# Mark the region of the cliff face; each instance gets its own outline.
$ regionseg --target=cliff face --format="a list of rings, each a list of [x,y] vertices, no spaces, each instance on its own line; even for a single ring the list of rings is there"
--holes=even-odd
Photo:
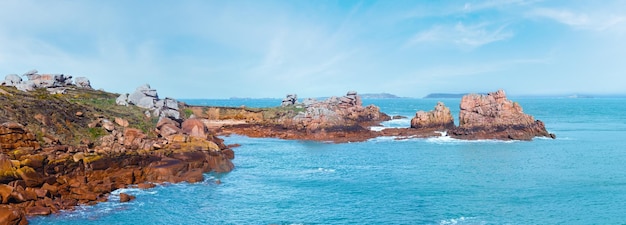
[[[438,102],[433,111],[426,112],[422,111],[418,111],[415,116],[411,121],[411,128],[424,129],[431,129],[444,130],[451,129],[455,127],[453,118],[449,108],[445,106],[442,102]]]
[[[483,95],[472,94],[464,96],[461,101],[459,119],[459,127],[451,130],[448,134],[456,138],[467,139],[502,139],[529,140],[537,136],[552,137],[553,139],[555,135],[547,133],[544,123],[524,113],[520,105],[507,99],[504,90],[499,91]]]
[[[198,182],[203,180],[202,172],[228,172],[234,167],[231,161],[235,154],[201,122],[190,119],[173,120],[168,117],[157,118],[145,113],[145,109],[133,105],[123,106],[115,104],[116,94],[79,87],[66,86],[62,94],[43,89],[20,91],[13,87],[0,87],[0,182],[0,224],[22,224],[26,222],[25,216],[44,215],[70,209],[79,204],[94,204],[101,201],[106,201],[110,192],[116,189],[134,185],[144,188],[153,186],[152,183],[185,181]]]

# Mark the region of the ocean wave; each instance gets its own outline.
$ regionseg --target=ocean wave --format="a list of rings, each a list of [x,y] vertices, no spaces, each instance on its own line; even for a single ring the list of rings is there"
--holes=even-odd
[[[478,219],[475,217],[461,217],[457,218],[447,219],[439,221],[439,224],[442,225],[452,225],[471,224],[488,224],[484,221],[482,221]]]
[[[410,127],[410,123],[411,119],[409,118],[405,118],[401,119],[393,119],[388,121],[382,122],[382,124],[384,127],[401,128],[406,128]]]
[[[317,170],[321,172],[329,173],[333,173],[337,171],[335,169],[325,168],[319,167]]]
[[[503,140],[491,139],[471,140],[457,139],[449,136],[439,136],[441,137],[436,137],[426,138],[426,142],[438,144],[460,143],[512,143],[521,142],[518,140]]]

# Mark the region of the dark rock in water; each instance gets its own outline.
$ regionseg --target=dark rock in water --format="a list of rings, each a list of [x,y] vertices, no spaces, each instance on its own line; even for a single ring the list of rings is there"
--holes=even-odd
[[[546,131],[544,123],[535,119],[531,116],[523,113],[522,108],[519,104],[508,100],[504,91],[499,89],[499,91],[483,95],[472,94],[464,96],[461,101],[459,119],[459,126],[447,134],[456,138],[467,139],[479,139],[530,140],[534,137],[540,136],[545,137],[555,137]]]
[[[121,193],[119,194],[120,200],[121,203],[128,202],[135,199],[136,197],[125,193]]]
[[[393,119],[405,119],[409,117],[398,115],[396,115],[391,118]]]
[[[431,112],[418,111],[415,116],[411,121],[411,128],[416,128],[420,129],[424,128],[433,129],[443,130],[450,129],[454,128],[454,122],[449,108],[445,106],[442,102],[438,102],[434,110],[430,111]]]

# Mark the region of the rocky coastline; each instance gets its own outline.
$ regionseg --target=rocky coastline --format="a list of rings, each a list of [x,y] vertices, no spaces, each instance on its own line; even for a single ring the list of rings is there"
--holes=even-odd
[[[287,95],[279,107],[265,108],[192,106],[171,98],[159,98],[157,91],[146,84],[138,87],[133,93],[121,95],[93,89],[86,77],[75,78],[62,74],[40,74],[34,70],[24,74],[27,80],[13,74],[6,76],[0,87],[0,152],[0,224],[28,224],[27,217],[45,215],[72,209],[78,205],[90,205],[107,200],[111,191],[127,187],[150,188],[160,183],[191,182],[203,181],[205,172],[228,172],[233,170],[234,151],[217,136],[236,134],[248,136],[341,143],[362,141],[381,136],[392,136],[399,139],[436,137],[444,134],[460,139],[530,140],[535,137],[556,137],[547,132],[543,123],[524,113],[520,105],[508,100],[503,90],[483,95],[471,94],[463,97],[460,105],[459,126],[455,125],[449,108],[439,102],[431,112],[418,111],[412,119],[410,127],[375,130],[370,129],[392,118],[373,105],[365,106],[357,92],[350,91],[345,95],[324,100],[306,99],[299,101],[296,94]],[[133,200],[133,196],[119,195],[123,202]]]
[[[150,188],[165,182],[198,182],[204,180],[203,172],[227,172],[233,169],[234,152],[199,120],[182,117],[178,107],[180,103],[170,98],[158,99],[156,92],[145,85],[137,89],[143,96],[137,101],[126,101],[126,105],[116,105],[117,94],[92,89],[87,79],[83,78],[73,81],[69,75],[40,75],[34,70],[23,75],[29,80],[23,81],[14,75],[7,75],[0,89],[1,108],[0,115],[0,224],[28,224],[27,217],[44,215],[72,209],[78,205],[90,205],[107,200],[111,191],[127,187]],[[133,200],[133,196],[120,196],[123,201]]]
[[[285,139],[306,140],[341,143],[365,141],[372,138],[384,136],[393,136],[399,139],[436,137],[444,134],[454,138],[471,140],[486,139],[511,140],[530,140],[535,137],[555,138],[554,134],[548,133],[543,122],[523,113],[521,106],[507,99],[503,89],[495,92],[486,94],[468,94],[463,97],[460,106],[459,126],[455,125],[450,109],[439,101],[432,111],[418,111],[411,120],[411,126],[406,128],[387,128],[375,131],[369,128],[391,119],[388,115],[382,113],[378,107],[372,106],[363,107],[361,99],[356,92],[350,91],[345,96],[337,97],[331,97],[323,101],[308,99],[298,102],[297,94],[289,94],[282,102],[280,107],[259,109],[218,107],[200,107],[188,106],[190,111],[218,133],[222,135],[238,134],[253,137],[268,137]],[[237,121],[236,123],[226,123],[215,126],[215,122],[224,120]]]

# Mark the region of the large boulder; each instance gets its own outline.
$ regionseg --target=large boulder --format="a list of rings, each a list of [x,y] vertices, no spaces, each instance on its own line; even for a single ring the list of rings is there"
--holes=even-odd
[[[3,85],[8,86],[15,86],[21,83],[22,82],[22,78],[15,74],[8,74],[10,75],[6,75],[4,82],[3,80]]]
[[[121,105],[125,105],[132,104],[137,106],[148,110],[146,113],[147,116],[153,116],[161,118],[165,117],[177,120],[180,120],[180,113],[178,110],[178,101],[171,98],[159,99],[158,95],[156,90],[151,88],[147,83],[137,88],[134,93],[128,94],[123,94],[119,96],[116,100],[116,104]]]
[[[23,211],[18,209],[6,207],[7,206],[4,206],[0,207],[0,224],[13,225],[26,225],[29,223],[28,222],[25,215]]]
[[[295,94],[288,94],[282,101],[281,106],[285,107],[286,106],[291,106],[297,103],[297,95]]]
[[[459,127],[448,134],[458,138],[471,139],[502,139],[529,140],[537,136],[554,137],[554,135],[548,133],[543,122],[536,120],[530,115],[523,113],[522,107],[517,103],[507,99],[504,90],[498,90],[497,92],[493,92],[486,95],[471,94],[463,97],[460,104]]]
[[[424,128],[428,129],[428,128],[432,129],[445,130],[454,128],[454,121],[451,113],[449,108],[445,106],[442,102],[438,102],[434,110],[427,112],[422,111],[418,111],[415,116],[411,121],[411,128],[424,129]]]
[[[182,128],[183,133],[187,134],[192,137],[196,137],[206,139],[207,137],[208,130],[205,125],[200,119],[192,118],[184,121],[181,125],[181,130]]]
[[[116,100],[116,104],[119,105],[127,106],[128,104],[128,102],[129,94],[125,93],[123,94],[121,94]]]
[[[88,78],[84,77],[77,77],[75,80],[75,85],[80,88],[86,88],[90,89],[92,88],[90,84],[90,80]]]

